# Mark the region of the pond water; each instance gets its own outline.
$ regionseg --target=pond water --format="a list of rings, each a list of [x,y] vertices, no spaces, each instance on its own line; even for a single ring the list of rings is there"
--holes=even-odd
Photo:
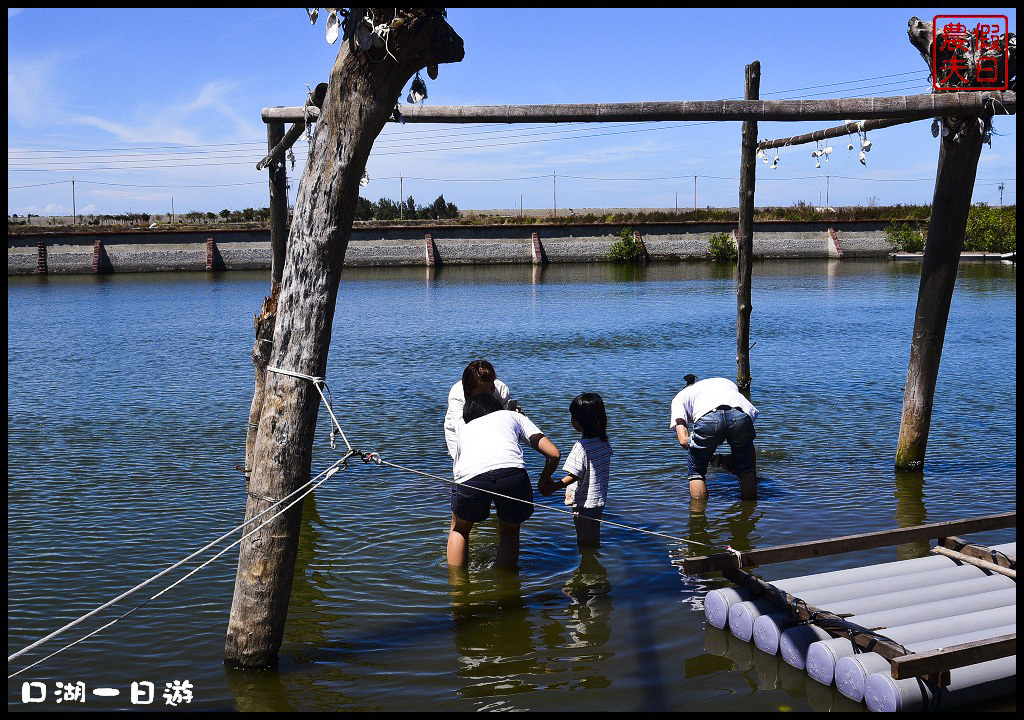
[[[883,261],[767,261],[754,264],[751,362],[762,494],[756,502],[739,502],[736,478],[712,469],[707,505],[691,507],[684,481],[686,458],[668,428],[669,403],[688,373],[735,378],[735,290],[733,269],[701,263],[666,263],[638,269],[601,265],[351,269],[343,274],[327,374],[338,418],[353,445],[409,468],[450,477],[442,430],[447,392],[471,358],[489,358],[532,420],[566,453],[577,438],[569,423],[567,403],[582,390],[603,394],[614,455],[606,519],[715,547],[763,547],[1014,510],[1016,499],[1016,285],[1013,265],[962,264],[949,318],[925,468],[914,474],[892,470],[921,266]],[[707,550],[626,528],[605,527],[600,553],[580,557],[570,518],[540,507],[523,527],[521,570],[513,575],[493,568],[497,536],[493,519],[475,528],[469,573],[451,577],[443,557],[450,514],[447,483],[387,467],[354,463],[306,499],[297,569],[279,669],[260,673],[225,669],[223,648],[237,559],[237,548],[99,633],[9,679],[9,709],[133,709],[132,683],[154,683],[154,708],[172,709],[163,695],[188,680],[193,710],[497,710],[864,710],[804,674],[705,624],[702,603],[706,590],[728,584],[719,576],[684,576],[678,557]],[[252,385],[252,319],[269,287],[265,273],[8,278],[8,647],[11,654],[171,565],[242,522],[247,496],[241,466]],[[129,611],[208,557],[212,551],[8,665],[9,676]],[[769,579],[924,555],[925,543],[764,567]],[[312,461],[314,474],[334,462],[323,409]],[[59,702],[62,685],[84,683],[86,702]],[[23,682],[41,683],[47,694],[45,702],[23,703]],[[1016,540],[1010,529],[972,536],[988,544]],[[534,481],[543,462],[526,450]],[[94,695],[95,688],[119,689],[118,697]],[[987,707],[1016,709],[1013,698]]]

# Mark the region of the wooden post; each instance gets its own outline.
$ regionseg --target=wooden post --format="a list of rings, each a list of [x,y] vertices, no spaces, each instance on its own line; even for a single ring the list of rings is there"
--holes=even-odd
[[[374,141],[392,114],[396,99],[415,72],[428,65],[460,61],[464,56],[463,41],[444,20],[442,10],[431,8],[405,8],[394,10],[353,9],[353,13],[373,15],[373,22],[389,24],[388,52],[379,57],[361,49],[350,35],[345,36],[332,69],[317,131],[312,139],[285,250],[284,268],[277,302],[269,366],[314,377],[325,376],[341,270],[351,234],[360,181]],[[283,636],[295,567],[302,510],[301,501],[273,519],[262,518],[263,526],[240,544],[238,568],[225,645],[226,664],[259,669],[275,665]],[[246,516],[247,521],[308,482],[320,395],[309,380],[268,371],[252,457]],[[353,18],[350,31],[361,18]]]
[[[757,120],[745,120],[742,125],[740,185],[739,190],[739,215],[737,247],[738,251],[737,268],[737,323],[736,327],[737,349],[737,385],[741,393],[749,397],[752,382],[749,363],[751,298],[752,251],[753,222],[756,168]],[[759,97],[760,69],[759,60],[745,67],[745,100],[755,100]]]
[[[269,163],[270,227],[272,254],[271,281],[272,286],[280,282],[282,277],[287,236],[287,216],[288,212],[287,199],[287,176],[284,156]],[[269,122],[267,126],[268,148],[271,152],[284,137],[284,122]]]
[[[977,115],[959,118],[944,117],[943,125],[949,132],[941,137],[937,174],[922,266],[920,283],[895,461],[896,469],[915,470],[923,467],[930,426],[933,399],[948,316],[959,264],[982,143],[982,135]],[[925,55],[931,41],[930,25],[925,23],[916,30],[911,22],[911,41]]]

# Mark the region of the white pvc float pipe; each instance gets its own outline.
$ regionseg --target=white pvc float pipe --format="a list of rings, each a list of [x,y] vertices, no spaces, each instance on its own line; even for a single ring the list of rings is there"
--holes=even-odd
[[[950,670],[950,685],[943,688],[935,688],[916,679],[894,680],[888,672],[871,674],[866,680],[865,701],[870,710],[877,712],[917,711],[925,709],[946,709],[1016,693],[1016,657],[1012,656]]]
[[[904,645],[922,642],[947,635],[951,627],[965,633],[985,630],[1015,622],[1016,612],[1015,605],[977,612],[961,614],[950,617],[894,626],[881,630],[880,634]],[[812,643],[807,652],[806,669],[811,678],[825,685],[831,684],[836,676],[837,664],[842,658],[852,656],[859,652],[847,637],[836,637]]]
[[[884,578],[869,582],[856,582],[800,592],[798,597],[811,605],[821,608],[830,608],[833,603],[869,596],[875,596],[975,578],[985,577],[986,573],[981,568],[971,565],[951,565],[947,568]],[[742,640],[748,641],[752,639],[754,621],[761,615],[781,612],[780,607],[763,597],[731,605],[729,609],[728,626],[731,632]],[[775,586],[789,592],[786,582]],[[790,617],[789,611],[783,611],[785,617]]]
[[[996,575],[905,592],[892,593],[874,598],[864,598],[836,603],[833,607],[822,608],[834,613],[854,613],[845,620],[866,628],[880,628],[945,617],[952,613],[959,614],[1016,604],[1016,588],[1003,585],[1003,589],[993,589],[1000,584],[999,579],[1007,581],[1006,576]],[[767,615],[763,615],[754,622],[754,641],[758,648],[770,654],[777,654],[785,626]],[[793,633],[790,639],[793,643],[792,657],[806,657],[807,644],[800,647],[807,637]]]
[[[787,592],[794,593],[861,582],[870,582],[907,574],[946,569],[957,564],[950,558],[935,554],[925,557],[846,569],[773,581],[772,584],[780,588],[784,586]],[[729,622],[728,614],[731,605],[750,600],[751,596],[747,589],[730,587],[710,591],[705,597],[704,605],[707,621],[715,627],[726,628]],[[1015,542],[994,546],[990,549],[1015,557]]]
[[[836,664],[835,673],[837,689],[845,696],[858,702],[864,699],[866,679],[872,674],[882,672],[891,674],[891,665],[889,661],[877,653],[869,652],[841,658]],[[989,639],[1016,632],[1016,623],[970,632],[960,633],[916,643],[903,643],[910,652],[921,652],[966,643]]]

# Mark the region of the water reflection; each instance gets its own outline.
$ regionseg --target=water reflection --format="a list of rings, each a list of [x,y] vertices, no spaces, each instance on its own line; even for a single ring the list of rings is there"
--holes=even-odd
[[[581,562],[561,591],[572,601],[567,609],[568,618],[567,629],[569,637],[568,647],[575,649],[600,649],[608,641],[611,631],[610,616],[614,607],[611,598],[612,587],[606,570],[599,560],[599,552],[588,548],[581,548]],[[602,675],[589,677],[587,687],[603,687],[610,685],[610,681]]]
[[[897,502],[894,518],[895,522],[894,527],[907,527],[927,523],[927,513],[924,501],[924,472],[895,470],[894,475],[895,489],[894,496]],[[929,550],[930,542],[926,539],[919,541],[903,544],[897,547],[897,559],[911,559],[925,556]]]
[[[518,574],[499,570],[472,573],[464,568],[449,568],[449,579],[454,640],[460,666],[456,674],[468,682],[455,691],[464,699],[477,700],[531,692],[538,687],[525,678],[537,671],[533,642],[535,627],[522,594],[522,585]],[[477,709],[496,709],[495,704],[491,703]],[[509,709],[509,705],[502,703],[502,707]]]

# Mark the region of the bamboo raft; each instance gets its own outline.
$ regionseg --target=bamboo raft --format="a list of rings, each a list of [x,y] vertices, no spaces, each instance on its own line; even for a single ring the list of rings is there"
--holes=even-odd
[[[784,661],[825,686],[835,684],[841,694],[876,711],[914,711],[947,709],[1016,693],[1016,542],[988,547],[967,542],[953,534],[1015,526],[1015,513],[1003,514],[744,552],[685,558],[684,572],[696,574],[720,570],[735,586],[711,591],[705,596],[705,615],[710,626],[729,630],[734,637]],[[938,538],[927,557],[789,578],[767,582],[744,569],[752,566],[917,541]]]

